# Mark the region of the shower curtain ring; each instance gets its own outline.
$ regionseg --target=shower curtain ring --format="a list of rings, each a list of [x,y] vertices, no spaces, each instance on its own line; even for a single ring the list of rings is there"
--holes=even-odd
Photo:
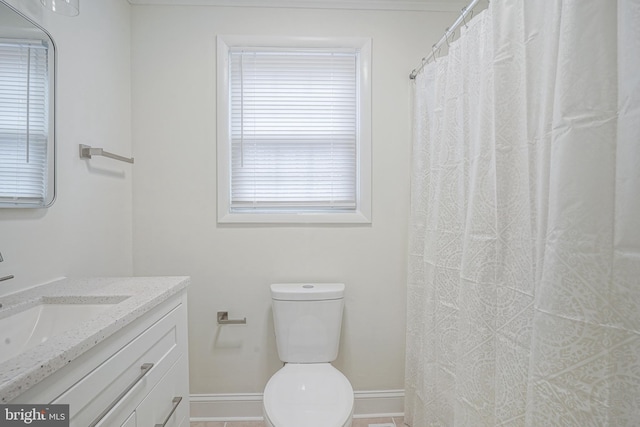
[[[465,28],[468,28],[468,26],[466,22],[465,16],[465,12],[467,8],[465,7],[463,7],[461,13],[461,15]],[[470,12],[473,13],[473,10]]]
[[[439,47],[437,51],[434,49],[436,48],[436,44],[433,44],[432,47],[432,55],[434,62],[437,62],[437,52],[441,51]]]
[[[447,27],[444,34],[445,40],[448,48],[450,48],[449,39],[449,37],[448,39],[450,27]]]

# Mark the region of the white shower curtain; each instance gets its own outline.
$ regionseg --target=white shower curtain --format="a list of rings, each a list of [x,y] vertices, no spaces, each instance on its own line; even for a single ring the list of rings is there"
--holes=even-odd
[[[475,16],[446,55],[429,64],[415,81],[413,151],[408,288],[405,423],[414,427],[439,426],[640,426],[640,29],[640,0],[492,0],[488,9]]]

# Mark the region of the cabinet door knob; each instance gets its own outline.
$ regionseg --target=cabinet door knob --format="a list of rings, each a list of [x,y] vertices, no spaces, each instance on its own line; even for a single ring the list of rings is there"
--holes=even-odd
[[[173,405],[172,409],[162,424],[155,424],[155,426],[153,427],[165,427],[171,417],[174,413],[181,402],[182,401],[182,397],[175,397],[171,400]]]

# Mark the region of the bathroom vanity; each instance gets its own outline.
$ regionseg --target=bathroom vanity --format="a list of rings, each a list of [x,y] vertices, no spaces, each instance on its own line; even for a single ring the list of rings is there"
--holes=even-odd
[[[156,426],[189,426],[187,324],[187,308],[186,289],[190,279],[186,277],[111,278],[63,279],[0,299],[0,336],[0,403],[41,404],[69,404],[71,425],[76,427],[99,426]],[[24,336],[24,325],[31,330],[31,338]]]

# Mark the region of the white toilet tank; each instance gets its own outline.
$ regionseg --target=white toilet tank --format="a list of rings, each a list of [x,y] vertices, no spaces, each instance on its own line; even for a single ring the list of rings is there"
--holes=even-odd
[[[320,363],[331,362],[337,359],[342,320],[344,289],[344,284],[338,283],[324,284],[300,283],[298,284],[272,284],[271,289],[274,323],[277,346],[280,360],[286,363]]]

